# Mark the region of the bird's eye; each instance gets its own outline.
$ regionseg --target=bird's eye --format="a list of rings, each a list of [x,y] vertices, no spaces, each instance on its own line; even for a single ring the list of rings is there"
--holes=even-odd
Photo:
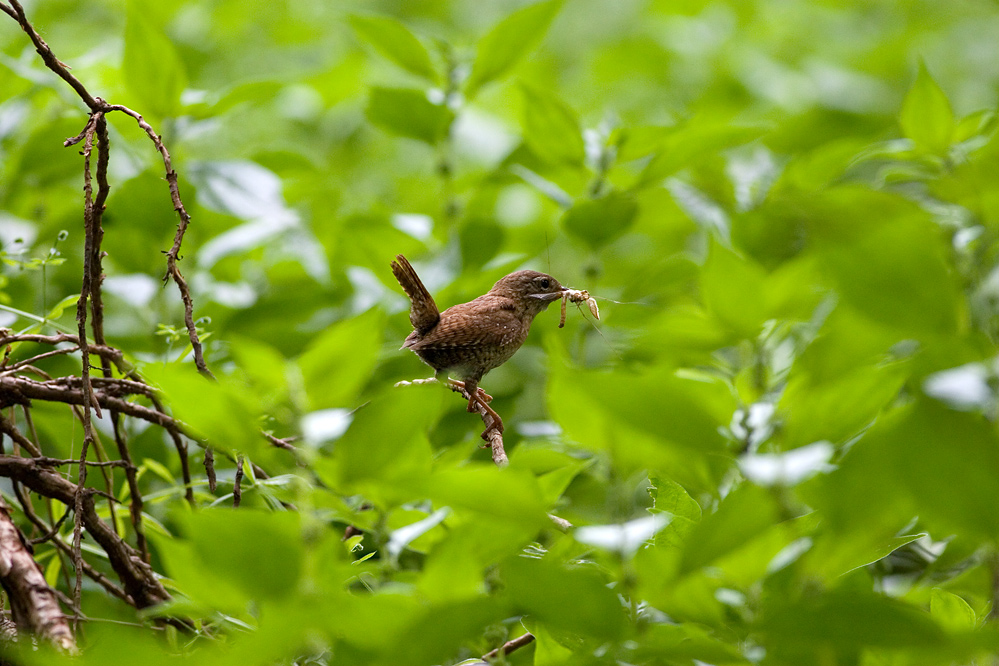
[[[542,288],[547,289],[550,287],[550,280],[546,278],[542,279],[541,278],[540,284]]]

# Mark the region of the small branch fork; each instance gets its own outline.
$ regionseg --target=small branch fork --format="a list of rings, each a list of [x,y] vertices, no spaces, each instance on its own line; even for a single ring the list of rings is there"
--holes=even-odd
[[[101,162],[107,155],[107,137],[104,116],[108,113],[117,111],[132,117],[153,142],[162,159],[173,205],[180,219],[173,244],[166,252],[167,268],[164,281],[171,279],[177,284],[185,307],[185,323],[194,354],[195,365],[203,375],[212,376],[204,360],[202,346],[194,324],[193,303],[188,286],[178,267],[183,238],[191,219],[182,201],[179,190],[177,172],[173,169],[170,155],[161,138],[139,113],[123,105],[109,103],[99,97],[92,96],[82,83],[70,73],[69,68],[59,60],[31,24],[18,0],[7,0],[9,5],[0,0],[0,10],[15,20],[30,39],[46,66],[68,83],[90,110],[91,118],[80,134],[65,141],[64,145],[68,147],[83,142],[88,146],[92,144],[94,132],[98,134],[99,159],[98,170],[99,189],[97,201],[90,203],[91,218],[96,215],[98,225],[108,191],[106,173],[107,162],[103,162],[103,177]],[[85,148],[85,180],[89,184],[89,148]],[[96,253],[100,253],[100,231],[93,248]],[[99,289],[99,278],[95,288]]]

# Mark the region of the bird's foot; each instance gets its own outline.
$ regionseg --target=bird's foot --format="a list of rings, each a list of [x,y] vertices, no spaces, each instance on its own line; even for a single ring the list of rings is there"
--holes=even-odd
[[[452,391],[459,392],[465,392],[465,383],[459,380],[448,379],[447,384]],[[487,404],[493,400],[493,397],[485,392],[481,387],[478,387],[476,392],[477,396],[483,403]],[[468,411],[471,412],[476,411],[470,404]]]
[[[484,440],[489,443],[491,439],[489,435],[494,431],[502,435],[504,428],[502,421],[499,416],[494,411],[490,410],[493,421],[480,436]]]

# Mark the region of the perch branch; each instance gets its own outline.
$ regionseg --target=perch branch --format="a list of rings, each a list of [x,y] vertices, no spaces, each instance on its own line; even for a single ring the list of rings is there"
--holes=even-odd
[[[488,443],[491,453],[493,462],[500,467],[508,466],[509,461],[505,451],[502,433],[492,427],[494,422],[491,414],[478,400],[474,404],[486,427],[483,437]],[[436,378],[427,378],[398,382],[393,386],[400,387],[413,385],[434,384],[441,384]],[[447,388],[463,395],[466,401],[471,400],[470,394],[463,388],[446,383]]]

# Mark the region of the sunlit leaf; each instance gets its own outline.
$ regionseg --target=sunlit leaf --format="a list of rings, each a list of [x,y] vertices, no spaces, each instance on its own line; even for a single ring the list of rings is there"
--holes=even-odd
[[[133,0],[128,3],[128,17],[125,30],[123,65],[124,80],[131,94],[135,96],[139,103],[138,111],[161,116],[175,116],[180,106],[180,97],[187,85],[187,79],[182,62],[172,42],[164,33],[161,27],[154,25],[140,3]]]
[[[305,383],[305,389],[309,405],[313,409],[354,406],[357,401],[357,394],[370,377],[370,373],[376,362],[381,343],[381,333],[385,315],[377,310],[372,310],[364,314],[331,326],[314,340],[298,360],[297,364]]]
[[[434,81],[437,76],[428,51],[421,41],[402,23],[393,18],[373,15],[355,15],[350,18],[350,22],[355,31],[383,55],[410,72]]]
[[[522,121],[525,142],[538,157],[547,162],[554,164],[580,164],[585,156],[585,151],[582,134],[578,119],[572,109],[550,92],[523,85],[521,91],[524,101]]]
[[[929,73],[924,62],[920,62],[919,70],[915,81],[904,101],[899,120],[903,133],[920,147],[932,152],[943,153],[949,146],[953,138],[955,126],[953,112],[946,96]]]
[[[613,192],[596,199],[582,199],[566,212],[562,219],[562,224],[568,233],[584,241],[594,250],[604,247],[629,229],[638,213],[638,205],[634,197],[622,192]]]
[[[676,128],[663,142],[658,152],[646,165],[638,179],[635,187],[644,187],[660,183],[665,178],[703,158],[715,152],[750,142],[760,137],[766,129],[760,126],[743,126],[732,124],[695,123],[690,125]]]
[[[465,86],[466,95],[471,99],[482,86],[502,76],[540,41],[552,21],[562,7],[563,0],[545,0],[525,7],[511,14],[494,26],[478,43],[477,53],[471,74]]]
[[[453,112],[444,104],[431,102],[424,91],[411,89],[375,87],[371,91],[365,113],[372,123],[393,134],[407,138],[419,140],[432,145],[437,143],[447,136],[454,118]]]

